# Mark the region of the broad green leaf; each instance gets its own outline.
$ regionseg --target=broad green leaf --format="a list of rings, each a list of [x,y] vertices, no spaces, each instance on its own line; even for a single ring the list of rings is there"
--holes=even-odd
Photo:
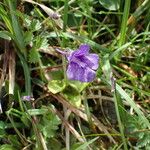
[[[99,0],[100,4],[104,7],[109,10],[113,10],[114,11],[119,9],[119,5],[120,1],[118,0]]]
[[[81,103],[81,96],[79,92],[80,91],[78,91],[73,87],[69,85],[70,86],[68,86],[64,89],[63,93],[65,97],[69,102],[77,107],[80,107]]]
[[[80,94],[76,95],[74,95],[70,93],[71,94],[68,93],[64,94],[64,95],[67,100],[69,100],[70,103],[77,107],[80,107],[81,105],[81,98]]]
[[[30,51],[29,56],[29,62],[34,63],[38,63],[40,59],[40,55],[38,51],[34,48],[33,47]]]
[[[53,93],[54,94],[58,93],[64,90],[66,86],[65,82],[62,80],[63,81],[57,80],[51,80],[50,82],[49,80],[48,87],[49,91]]]
[[[90,83],[83,83],[76,81],[69,81],[69,85],[79,92],[79,93],[83,91],[89,84]]]

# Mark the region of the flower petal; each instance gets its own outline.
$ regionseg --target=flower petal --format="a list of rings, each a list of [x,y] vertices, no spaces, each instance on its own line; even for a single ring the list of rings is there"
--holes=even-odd
[[[86,44],[81,44],[83,45],[80,45],[79,49],[78,49],[74,51],[70,51],[69,55],[67,57],[68,61],[71,61],[75,58],[79,56],[89,55],[87,54],[89,54],[90,46]]]
[[[73,61],[71,60],[75,58],[74,57],[88,55],[89,54],[90,46],[86,44],[81,44],[83,45],[80,45],[79,49],[76,49],[78,50],[68,52],[69,55],[66,55],[66,56],[68,60],[69,61]]]
[[[73,80],[80,80],[82,77],[83,72],[84,74],[84,69],[77,64],[78,63],[70,62],[67,69],[67,75],[68,79]]]
[[[71,61],[74,56],[75,51],[69,51],[68,54],[70,55],[66,55],[67,60],[70,61]]]
[[[89,53],[90,47],[90,46],[86,44],[81,44],[83,45],[80,45],[79,49],[75,51],[74,52],[74,56],[78,56],[87,55]]]
[[[98,68],[99,64],[99,56],[96,54],[88,54],[90,55],[82,56],[78,57],[79,60],[83,63],[87,64],[88,67],[94,70],[96,70]]]
[[[84,76],[84,81],[82,82],[89,82],[93,81],[96,75],[96,72],[91,69],[88,67],[85,69]]]
[[[96,72],[95,74],[95,71],[94,71],[88,67],[86,67],[84,68],[77,64],[78,63],[71,62],[68,66],[67,71],[67,75],[68,79],[73,80],[77,80],[83,82],[90,82],[94,80],[95,76]]]
[[[22,100],[25,101],[30,101],[31,100],[31,96],[27,95],[28,96],[22,96]]]

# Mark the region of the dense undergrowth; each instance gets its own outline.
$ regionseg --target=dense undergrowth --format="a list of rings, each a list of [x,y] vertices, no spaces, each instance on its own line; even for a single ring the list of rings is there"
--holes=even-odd
[[[29,0],[2,0],[0,4],[0,105],[0,150],[90,150],[109,149],[107,150],[133,149],[137,150],[142,149],[150,150],[150,63],[150,0],[138,0],[134,1],[128,0],[53,0],[39,0],[35,1]],[[98,55],[100,59],[96,77],[93,82],[80,82],[84,74],[80,76],[80,81],[68,80],[67,71],[70,58],[66,59],[62,53],[72,50],[77,50],[82,43],[90,46],[90,53]],[[84,63],[79,61],[75,57],[77,64],[84,68]],[[77,76],[79,72],[74,66],[73,76]],[[89,62],[95,61],[94,59]]]

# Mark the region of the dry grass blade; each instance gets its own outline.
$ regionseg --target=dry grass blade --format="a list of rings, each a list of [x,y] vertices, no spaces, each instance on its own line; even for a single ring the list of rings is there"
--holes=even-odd
[[[8,64],[8,50],[4,50],[6,51],[5,52],[3,56],[3,67],[1,72],[0,85],[0,95],[2,95],[2,88],[5,81],[7,68]],[[7,41],[3,41],[5,42],[5,49],[7,49],[8,44]],[[1,103],[0,101],[0,113],[3,113]]]
[[[86,114],[77,108],[72,105],[68,102],[67,101],[63,96],[59,95],[60,94],[55,95],[51,93],[49,93],[49,94],[59,101],[61,103],[67,107],[71,111],[80,117],[84,120],[88,122],[88,119]],[[105,133],[111,142],[116,143],[116,142],[112,136],[110,134],[104,125],[97,119],[92,114],[92,120],[94,124],[101,132]]]
[[[49,46],[48,48],[44,49],[42,48],[38,49],[38,51],[44,53],[54,56],[58,57],[59,56],[60,56],[56,51],[55,49],[59,47],[55,47]]]
[[[16,66],[15,59],[15,52],[13,50],[9,50],[9,94],[14,94],[15,79],[15,64]]]
[[[82,137],[73,127],[73,126],[70,125],[64,118],[59,111],[53,109],[53,111],[51,108],[51,112],[52,111],[59,116],[59,117],[62,121],[66,128],[68,128],[68,129],[80,142],[84,143],[85,141]]]

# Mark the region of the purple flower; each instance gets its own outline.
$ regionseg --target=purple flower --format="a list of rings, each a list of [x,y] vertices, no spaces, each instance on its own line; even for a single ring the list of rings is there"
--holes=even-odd
[[[22,100],[25,101],[30,101],[31,100],[31,96],[27,95],[29,96],[22,96]]]
[[[99,63],[99,56],[97,54],[89,53],[90,47],[90,46],[86,44],[82,44],[76,51],[64,52],[63,52],[59,50],[58,51],[63,54],[67,56],[68,62],[67,75],[68,79],[73,80],[77,80],[83,82],[89,82],[93,81],[96,75],[96,70],[98,69]]]

